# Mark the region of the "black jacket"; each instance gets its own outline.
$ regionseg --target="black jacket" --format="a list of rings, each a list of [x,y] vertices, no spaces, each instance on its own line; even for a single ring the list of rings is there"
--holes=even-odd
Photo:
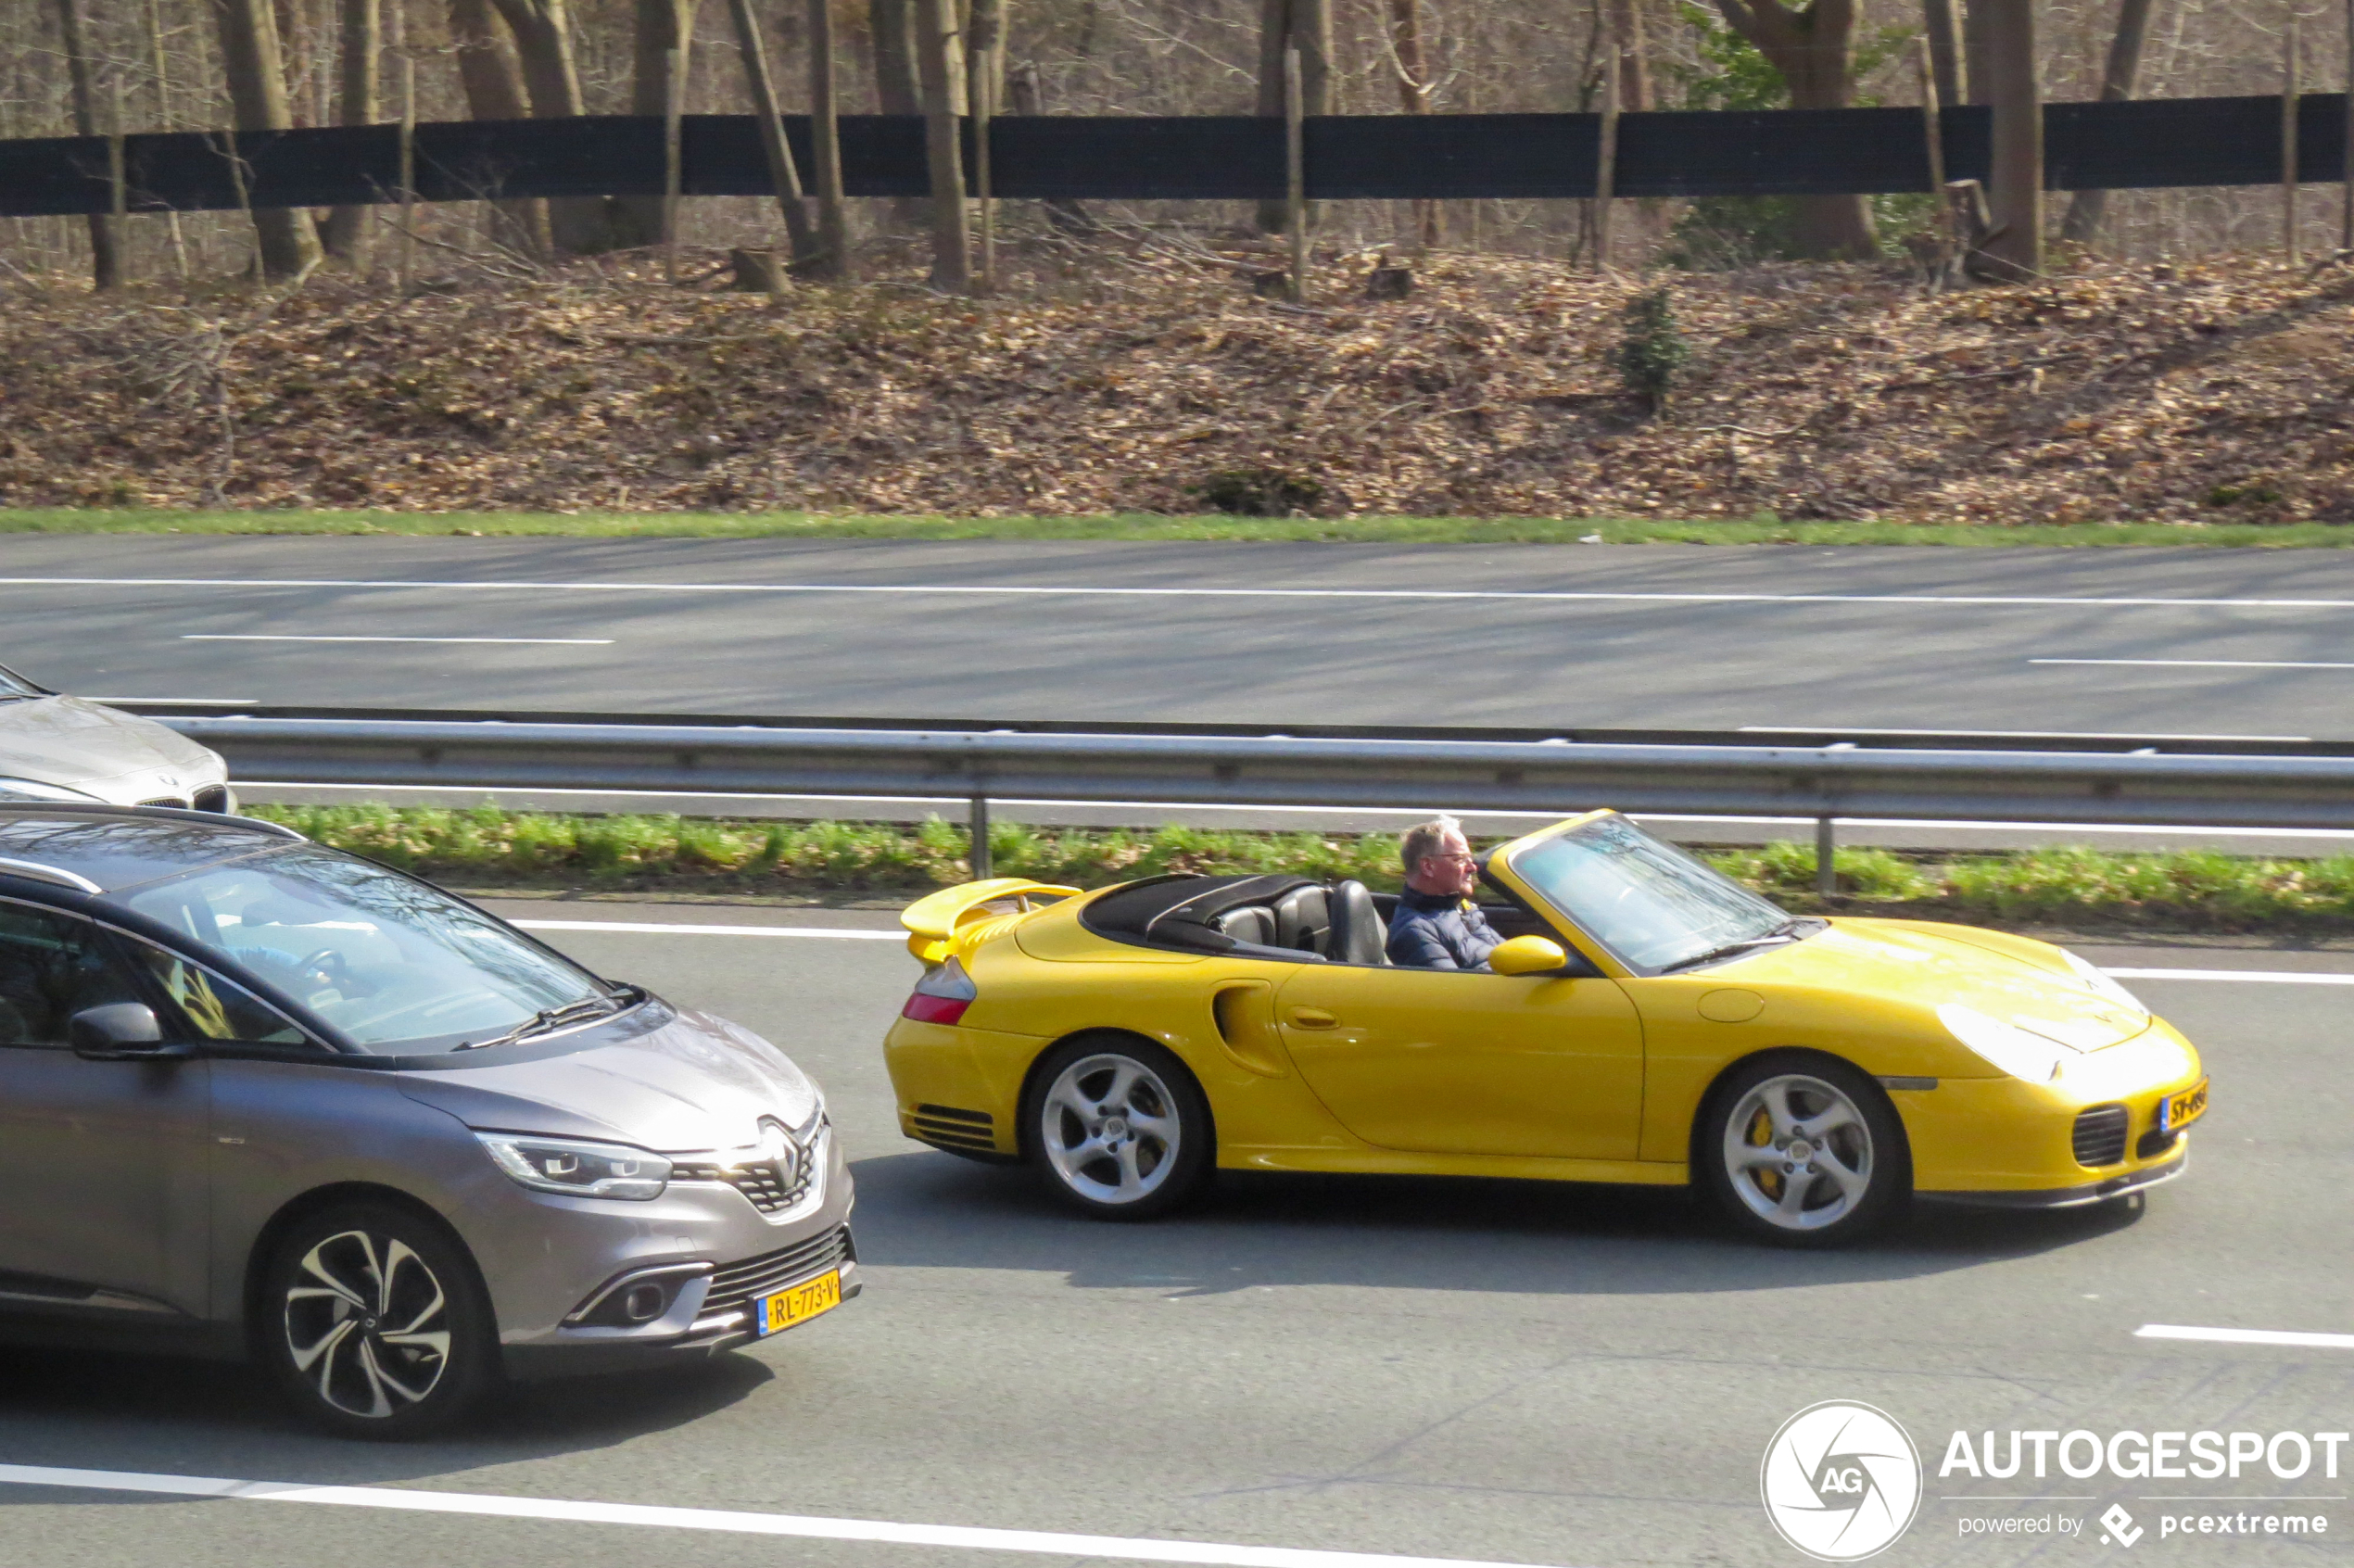
[[[1390,922],[1386,948],[1392,965],[1439,969],[1486,970],[1489,953],[1503,940],[1469,899],[1423,893],[1409,890],[1401,894]]]

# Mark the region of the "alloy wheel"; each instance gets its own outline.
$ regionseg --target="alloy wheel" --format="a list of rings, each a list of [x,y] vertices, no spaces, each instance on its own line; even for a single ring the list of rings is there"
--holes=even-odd
[[[1184,1132],[1178,1100],[1160,1075],[1145,1064],[1122,1055],[1107,1053],[1083,1056],[1066,1067],[1047,1088],[1041,1106],[1041,1145],[1049,1167],[1070,1191],[1099,1205],[1123,1205],[1140,1202],[1158,1191],[1178,1169]]]
[[[1846,1092],[1823,1079],[1801,1072],[1766,1078],[1742,1094],[1724,1125],[1721,1156],[1732,1193],[1749,1211],[1771,1227],[1792,1233],[1819,1232],[1836,1225],[1856,1212],[1871,1193],[1877,1158],[1871,1129],[1863,1112]]]
[[[284,1293],[284,1334],[292,1370],[326,1407],[353,1418],[382,1421],[427,1401],[449,1367],[452,1336],[449,1298],[441,1282],[421,1256],[399,1237],[349,1229],[321,1239],[304,1254]]]

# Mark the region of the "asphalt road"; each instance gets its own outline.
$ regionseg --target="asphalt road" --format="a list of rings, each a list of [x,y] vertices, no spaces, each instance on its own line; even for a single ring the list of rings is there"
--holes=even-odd
[[[51,684],[94,695],[352,704],[1038,719],[1710,727],[1778,727],[2354,738],[2354,553],[2339,551],[2059,551],[1871,548],[1449,547],[513,539],[62,537],[0,538],[0,660]]]
[[[1771,1533],[1757,1497],[1760,1455],[1785,1418],[1820,1399],[1863,1399],[1896,1416],[1926,1452],[1929,1499],[1885,1562],[1986,1565],[2075,1559],[2098,1537],[1962,1536],[1963,1520],[2095,1518],[2113,1501],[2140,1518],[2137,1557],[2209,1564],[2345,1562],[2354,1481],[2007,1483],[1935,1475],[1954,1429],[2346,1431],[2354,1413],[2354,1347],[2297,1348],[2136,1338],[2147,1323],[2348,1333],[2354,1083],[2343,984],[2132,980],[2203,1046],[2218,1089],[2188,1176],[2133,1208],[2053,1215],[1923,1218],[1880,1246],[1826,1257],[1766,1251],[1726,1238],[1673,1195],[1482,1182],[1230,1180],[1199,1213],[1134,1228],[1065,1218],[1018,1173],[980,1169],[899,1140],[876,1045],[915,968],[891,940],[584,929],[547,934],[601,969],[735,1016],[788,1045],[824,1082],[856,1162],[867,1294],[820,1323],[697,1370],[532,1390],[462,1439],[401,1448],[325,1442],[290,1428],[238,1372],[172,1361],[0,1351],[0,1462],[904,1523],[1606,1568],[1681,1562],[1785,1568],[1804,1562]],[[0,1563],[316,1568],[320,1563],[498,1563],[534,1568],[808,1563],[954,1568],[1082,1555],[799,1539],[579,1520],[522,1520],[0,1485]],[[878,929],[874,914],[517,901],[500,907],[528,919]],[[2272,1498],[2171,1507],[2327,1516],[2326,1539],[2160,1537],[2153,1495]],[[2354,971],[2347,955],[2145,948],[2086,950],[2104,963],[2148,968]],[[2032,1491],[2077,1500],[1993,1500]]]

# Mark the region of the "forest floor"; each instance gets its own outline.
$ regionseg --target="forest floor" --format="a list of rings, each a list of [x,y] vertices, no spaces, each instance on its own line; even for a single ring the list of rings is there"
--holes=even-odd
[[[662,284],[652,261],[607,259],[554,270],[455,257],[411,299],[326,273],[292,287],[187,293],[158,284],[107,297],[18,277],[0,284],[0,507],[21,509],[0,526],[437,531],[1014,533],[1138,537],[1774,538],[2307,544],[2340,541],[2354,511],[2354,272],[2243,257],[2137,265],[2081,260],[2034,284],[1933,291],[1910,266],[1766,265],[1731,272],[1599,277],[1539,260],[1440,253],[1419,260],[1408,298],[1365,298],[1373,253],[1323,257],[1304,306],[1257,296],[1250,274],[1275,263],[1262,241],[1139,231],[1019,259],[996,300],[947,299],[907,282],[794,286],[782,298]],[[1664,407],[1627,392],[1616,366],[1631,298],[1664,287],[1690,358]]]

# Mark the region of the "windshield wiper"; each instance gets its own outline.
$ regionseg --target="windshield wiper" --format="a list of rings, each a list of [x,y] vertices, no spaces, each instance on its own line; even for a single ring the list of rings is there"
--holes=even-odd
[[[1803,940],[1801,928],[1819,923],[1808,917],[1791,917],[1767,933],[1725,944],[1664,967],[1660,972],[1666,973],[1677,971],[1774,943]]]
[[[550,1032],[569,1023],[609,1015],[621,1010],[625,1003],[619,997],[596,997],[541,1010],[502,1034],[480,1041],[463,1043],[451,1049],[459,1051],[486,1048],[515,1042],[535,1035]]]

